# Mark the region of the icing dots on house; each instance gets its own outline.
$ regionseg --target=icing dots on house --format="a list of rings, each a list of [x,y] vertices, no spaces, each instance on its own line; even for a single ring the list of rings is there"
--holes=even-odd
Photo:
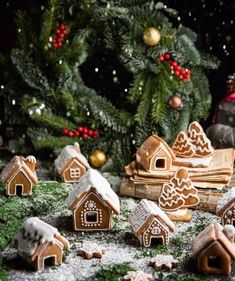
[[[83,154],[81,154],[80,147],[78,143],[73,144],[75,145],[68,145],[64,147],[59,155],[56,159],[54,163],[55,163],[55,167],[59,175],[62,177],[63,181],[68,182],[77,182],[81,176],[85,174],[86,170],[90,168],[89,164],[87,160]]]
[[[142,199],[136,207],[129,217],[129,221],[135,235],[143,246],[148,247],[152,244],[169,244],[169,233],[175,231],[175,227],[173,222],[169,218],[155,203],[146,199]]]
[[[112,213],[119,214],[120,212],[120,204],[119,199],[117,195],[112,189],[108,181],[97,171],[93,169],[88,169],[88,171],[80,178],[78,182],[70,193],[67,199],[68,208],[72,211],[73,215],[73,219],[74,229],[79,231],[103,230],[107,230],[111,229],[112,223]]]

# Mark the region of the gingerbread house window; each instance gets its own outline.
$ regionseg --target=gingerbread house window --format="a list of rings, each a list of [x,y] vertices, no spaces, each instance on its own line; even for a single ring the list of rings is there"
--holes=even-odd
[[[78,168],[75,169],[71,168],[70,170],[70,174],[71,178],[78,178],[80,175],[80,169]]]
[[[85,222],[88,223],[98,223],[98,212],[94,211],[87,211],[85,214]]]
[[[23,186],[24,188],[23,184],[16,184],[15,187],[15,191],[17,195],[22,195],[23,193]]]
[[[156,159],[156,160],[155,164],[156,168],[165,168],[166,163],[165,162],[166,159],[164,158],[160,158]]]

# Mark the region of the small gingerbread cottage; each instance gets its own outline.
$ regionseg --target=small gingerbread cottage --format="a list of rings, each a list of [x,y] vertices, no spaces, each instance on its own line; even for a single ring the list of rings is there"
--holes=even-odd
[[[62,262],[63,249],[69,249],[69,244],[67,239],[60,235],[60,234],[56,228],[44,222],[36,217],[32,217],[24,221],[20,230],[15,237],[12,244],[17,250],[18,255],[24,259],[30,264],[37,270],[41,270],[44,269],[45,265],[54,265],[61,264]]]
[[[215,224],[211,224],[207,227],[193,240],[192,251],[192,257],[197,260],[197,266],[199,272],[204,272],[214,274],[218,274],[229,275],[231,271],[231,260],[235,260],[235,255],[234,232],[234,227],[230,225],[227,225],[223,227],[220,224],[216,223]]]
[[[158,206],[158,205],[153,202],[146,199],[142,199],[131,214],[129,218],[129,221],[135,235],[139,240],[141,245],[148,247],[152,244],[169,244],[169,235],[170,231],[174,232],[175,228],[174,224],[164,212]]]
[[[173,152],[166,142],[162,139],[156,135],[152,135],[147,139],[145,141],[137,150],[136,154],[136,158],[137,162],[141,164],[146,171],[151,172],[165,170],[170,170],[172,166],[172,160],[175,160],[175,156]]]
[[[85,173],[90,167],[88,162],[84,155],[82,155],[80,151],[80,147],[78,143],[73,144],[75,145],[68,145],[64,147],[60,154],[55,161],[55,166],[58,173],[62,177],[63,181],[68,182],[77,182],[81,176],[85,174]]]
[[[2,172],[1,174],[2,182],[7,185],[6,186],[6,194],[9,195],[13,196],[18,194],[19,195],[31,195],[32,193],[32,188],[33,184],[37,184],[39,182],[38,181],[36,173],[36,160],[34,156],[29,156],[25,158],[22,156],[15,156],[9,163]]]
[[[235,187],[232,187],[229,191],[225,193],[218,203],[217,206],[216,210],[216,214],[221,217],[221,221],[222,225],[229,224],[235,226]]]
[[[105,230],[111,229],[112,223],[112,212],[119,214],[120,212],[120,204],[119,199],[117,195],[112,189],[108,182],[98,171],[93,169],[89,169],[79,180],[72,191],[70,193],[67,199],[68,208],[72,211],[73,215],[73,219],[74,229],[80,231]]]

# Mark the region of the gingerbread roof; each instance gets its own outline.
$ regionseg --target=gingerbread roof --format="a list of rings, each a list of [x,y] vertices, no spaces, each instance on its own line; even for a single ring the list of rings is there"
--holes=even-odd
[[[27,160],[29,163],[34,162],[36,163],[36,160],[34,156],[29,156],[26,158],[25,158],[22,156],[16,156],[12,158],[12,159],[4,169],[1,174],[1,176],[3,183],[8,183],[19,171],[23,171],[26,175],[32,182],[32,183],[37,184],[38,182],[37,176],[35,170],[32,170],[26,163]]]
[[[114,192],[109,183],[98,171],[90,168],[87,171],[79,180],[72,191],[69,194],[67,199],[67,203],[70,210],[73,210],[78,207],[82,202],[82,200],[87,193],[93,189],[106,203],[116,214],[120,214],[120,203],[119,198],[115,192]]]
[[[235,203],[235,187],[231,187],[231,189],[223,195],[223,196],[219,201],[217,205],[216,212],[217,215],[220,216],[222,215],[227,208],[229,208],[232,203]]]
[[[64,147],[58,157],[54,160],[55,166],[59,174],[62,174],[67,165],[68,160],[72,159],[72,158],[76,159],[83,165],[88,169],[90,166],[87,160],[84,155],[80,153],[77,146],[75,145],[68,145]]]
[[[137,150],[136,155],[139,156],[144,167],[144,163],[147,162],[153,157],[157,150],[161,149],[162,147],[163,149],[164,147],[174,161],[176,159],[175,155],[171,149],[165,141],[158,136],[157,135],[153,135],[149,137],[145,140],[145,141]]]
[[[129,221],[131,225],[134,232],[139,233],[145,228],[147,221],[153,217],[155,217],[161,220],[162,224],[163,222],[173,233],[175,230],[175,225],[165,213],[164,211],[159,208],[157,204],[153,202],[146,199],[142,199],[136,207],[129,217]]]
[[[228,238],[223,231],[223,227],[218,223],[214,223],[216,224],[211,224],[202,231],[193,241],[192,250],[192,254],[193,258],[195,258],[210,245],[216,241],[220,243],[221,245],[225,250],[231,257],[234,261],[235,257],[235,245]]]
[[[14,243],[17,249],[19,255],[24,256],[32,257],[32,261],[39,255],[44,248],[43,246],[48,243],[52,243],[53,244],[57,243],[63,248],[68,248],[69,244],[67,240],[63,237],[60,234],[56,228],[44,222],[36,217],[31,217],[24,221],[20,230],[16,235],[14,239]]]

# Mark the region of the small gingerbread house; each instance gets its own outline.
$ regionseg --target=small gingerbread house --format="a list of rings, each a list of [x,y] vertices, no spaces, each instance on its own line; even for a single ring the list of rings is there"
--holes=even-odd
[[[85,174],[85,173],[90,167],[88,162],[84,155],[82,155],[80,151],[80,147],[78,143],[73,144],[75,145],[68,145],[64,147],[60,154],[55,161],[55,166],[58,173],[62,177],[63,181],[68,182],[77,182],[81,176]]]
[[[18,194],[19,195],[31,195],[32,193],[32,185],[38,183],[38,181],[36,173],[36,160],[34,156],[29,156],[25,158],[22,156],[15,156],[5,168],[1,173],[2,181],[6,186],[6,194],[9,195],[13,196]]]
[[[169,235],[170,231],[174,232],[175,228],[174,224],[164,212],[158,206],[158,205],[153,202],[146,199],[142,199],[131,214],[129,218],[129,221],[132,227],[133,231],[135,235],[139,240],[141,245],[148,247],[152,244],[169,244]]]
[[[13,245],[17,250],[18,255],[24,259],[30,264],[37,270],[41,270],[44,269],[45,265],[54,265],[61,264],[62,262],[63,249],[68,249],[69,245],[68,240],[62,237],[56,228],[42,221],[36,217],[32,217],[24,221],[20,230],[13,241]]]
[[[197,260],[197,266],[199,272],[205,272],[213,274],[218,274],[229,275],[231,271],[231,260],[235,260],[235,245],[233,241],[234,239],[234,229],[231,225],[227,225],[223,228],[220,224],[216,223],[215,224],[211,224],[202,231],[193,241],[192,250],[192,254],[193,258]]]
[[[74,229],[80,231],[105,230],[111,229],[112,219],[112,212],[119,214],[120,212],[120,203],[118,197],[111,187],[107,180],[97,171],[93,169],[89,169],[79,180],[79,181],[74,188],[70,193],[67,199],[68,207],[73,213],[73,219]]]
[[[219,202],[218,202],[216,210],[216,214],[221,217],[221,221],[222,225],[229,224],[235,226],[235,187],[232,187],[229,191],[225,193]]]
[[[137,150],[136,154],[136,158],[137,162],[141,164],[146,171],[151,172],[165,170],[170,170],[172,166],[172,160],[176,160],[174,153],[165,141],[159,137],[155,135],[153,135],[146,139],[145,141]]]

